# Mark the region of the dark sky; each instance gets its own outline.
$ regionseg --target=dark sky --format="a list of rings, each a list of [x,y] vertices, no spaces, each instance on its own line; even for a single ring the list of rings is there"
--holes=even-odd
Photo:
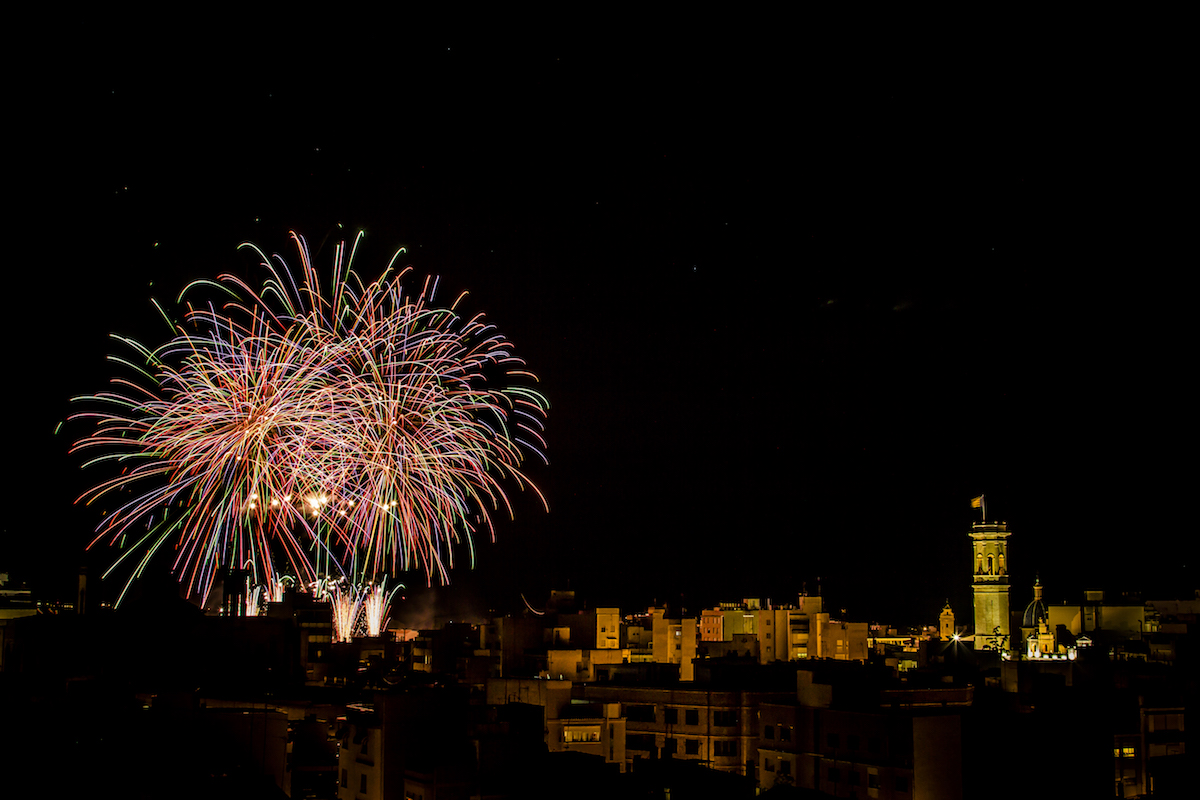
[[[1189,460],[1192,293],[1179,278],[1189,261],[1164,242],[1179,216],[1165,210],[1180,121],[1143,66],[1054,40],[949,47],[744,37],[718,27],[702,38],[613,35],[601,45],[546,41],[479,44],[443,31],[418,33],[360,20],[353,35],[327,34],[317,22],[263,20],[143,38],[125,20],[82,19],[54,32],[56,59],[28,70],[15,90],[14,194],[23,207],[10,289],[12,380],[5,401],[14,440],[13,510],[5,519],[0,566],[52,587],[72,576],[97,516],[71,503],[90,480],[67,448],[85,430],[67,423],[68,398],[105,388],[112,331],[155,343],[165,337],[149,298],[171,301],[189,280],[255,266],[235,245],[247,240],[289,255],[288,229],[301,231],[326,269],[336,237],[366,230],[357,268],[375,274],[401,245],[418,275],[440,274],[446,297],[462,292],[513,340],[550,400],[548,468],[530,466],[553,510],[518,497],[517,518],[481,547],[475,573],[455,572],[451,592],[500,608],[569,584],[598,605],[680,601],[692,608],[751,595],[786,600],[817,586],[852,617],[931,623],[947,596],[967,614],[969,498],[986,492],[990,516],[1010,522],[1016,605],[1038,571],[1051,600],[1074,599],[1085,584],[1172,594],[1195,584]]]

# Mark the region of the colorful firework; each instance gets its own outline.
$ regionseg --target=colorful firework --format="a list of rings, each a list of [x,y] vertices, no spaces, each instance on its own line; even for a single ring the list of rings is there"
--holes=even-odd
[[[367,586],[363,593],[363,617],[368,637],[378,637],[386,629],[390,604],[394,596],[400,589],[404,588],[403,584],[397,585],[391,592],[387,592],[387,578],[385,577],[379,583]]]
[[[339,582],[331,585],[324,597],[332,606],[333,624],[333,642],[349,642],[354,636],[363,605],[363,591],[354,586]]]
[[[264,594],[264,587],[260,585],[252,586],[249,578],[247,578],[243,614],[245,616],[256,616],[261,614],[263,610]]]
[[[279,603],[283,602],[286,589],[290,586],[295,586],[295,579],[288,575],[282,575],[264,586],[265,588],[268,602],[275,603]]]
[[[457,546],[465,543],[474,565],[473,535],[482,528],[494,539],[492,512],[512,510],[503,487],[508,482],[540,494],[520,469],[525,453],[543,454],[542,423],[548,405],[539,393],[510,381],[536,380],[500,334],[479,315],[468,319],[456,311],[462,296],[447,308],[434,306],[437,283],[427,279],[418,295],[409,295],[391,262],[379,280],[365,284],[351,267],[361,232],[351,247],[338,243],[327,293],[313,265],[303,238],[293,233],[302,264],[299,275],[251,244],[268,276],[259,289],[229,274],[188,286],[179,300],[207,286],[227,294],[224,306],[187,304],[184,322],[165,345],[153,350],[125,338],[139,358],[114,360],[134,368],[140,380],[114,380],[116,390],[83,398],[99,408],[75,416],[95,419],[97,430],[74,447],[103,451],[91,461],[119,466],[120,473],[82,496],[88,502],[120,494],[119,506],[102,521],[95,541],[133,542],[117,560],[136,559],[131,582],[164,547],[175,549],[173,568],[190,589],[206,596],[221,568],[249,562],[260,585],[275,586],[281,579],[277,560],[307,583],[322,576],[423,570],[428,580],[448,581]]]

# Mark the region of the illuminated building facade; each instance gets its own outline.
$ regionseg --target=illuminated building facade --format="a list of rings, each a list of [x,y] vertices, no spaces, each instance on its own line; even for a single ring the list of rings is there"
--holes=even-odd
[[[975,523],[969,535],[972,542],[975,649],[1007,650],[1009,644],[1009,590],[1007,540],[1010,535],[1005,522],[995,523]]]
[[[1140,600],[1121,603],[1106,602],[1103,591],[1097,590],[1086,590],[1083,603],[1073,604],[1052,605],[1047,608],[1049,621],[1052,630],[1060,624],[1074,636],[1102,631],[1111,637],[1123,639],[1139,639],[1148,632],[1146,618],[1146,604]]]
[[[847,631],[846,624],[830,621],[829,614],[822,611],[822,597],[801,595],[798,604],[777,606],[768,602],[764,605],[757,599],[746,599],[739,603],[721,603],[719,607],[702,611],[700,622],[700,641],[707,643],[725,642],[726,648],[708,646],[707,651],[710,655],[727,651],[755,655],[761,663],[821,657],[838,658],[864,658],[866,654],[850,656],[850,652],[859,653],[862,648],[850,645],[850,636],[843,636],[841,646],[826,643],[823,638],[824,631]],[[754,639],[754,646],[748,647],[742,644],[747,638]],[[860,640],[865,648],[864,635]],[[855,627],[855,634],[861,632]]]
[[[684,618],[670,619],[665,616],[666,610],[661,608],[650,608],[650,614],[652,621],[652,645],[654,662],[662,664],[680,664],[680,680],[691,681],[694,675],[693,662],[697,654],[697,644],[699,629],[698,621],[694,618]]]

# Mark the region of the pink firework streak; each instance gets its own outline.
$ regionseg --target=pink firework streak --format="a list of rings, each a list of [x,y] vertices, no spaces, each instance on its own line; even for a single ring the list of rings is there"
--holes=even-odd
[[[493,511],[513,512],[503,487],[508,483],[541,495],[520,469],[526,452],[543,456],[542,422],[549,404],[522,381],[536,380],[503,337],[479,315],[465,319],[451,306],[435,306],[436,281],[427,280],[418,294],[410,296],[390,264],[378,281],[364,283],[350,266],[361,232],[351,248],[339,242],[327,291],[313,267],[303,238],[293,233],[302,265],[297,276],[282,259],[249,245],[268,272],[261,289],[229,274],[190,285],[179,299],[204,286],[225,292],[224,306],[187,304],[184,320],[167,343],[153,350],[125,338],[136,359],[112,359],[134,369],[136,379],[114,379],[114,390],[80,399],[95,409],[74,416],[95,420],[95,432],[76,443],[74,451],[97,450],[90,462],[118,466],[118,474],[83,495],[87,503],[108,497],[118,504],[99,525],[96,540],[123,544],[115,565],[130,560],[133,581],[160,551],[174,551],[173,568],[192,590],[207,595],[221,568],[250,562],[264,585],[278,585],[281,563],[304,584],[326,573],[386,574],[416,569],[447,583],[457,547],[465,544],[474,566],[473,536],[481,526],[494,540]]]

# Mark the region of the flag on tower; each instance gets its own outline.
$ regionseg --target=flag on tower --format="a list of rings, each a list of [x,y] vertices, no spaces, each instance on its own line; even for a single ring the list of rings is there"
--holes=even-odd
[[[986,521],[986,507],[984,501],[984,495],[981,494],[980,496],[976,497],[971,500],[971,508],[979,508],[981,511],[981,520]]]

